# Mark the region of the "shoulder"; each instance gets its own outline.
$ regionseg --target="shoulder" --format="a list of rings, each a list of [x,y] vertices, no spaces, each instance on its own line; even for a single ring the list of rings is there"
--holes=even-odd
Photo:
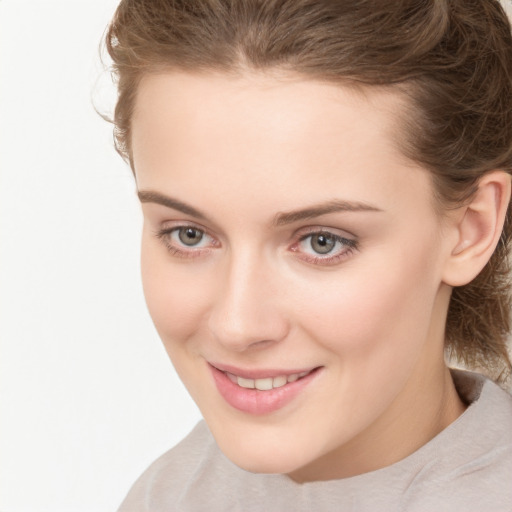
[[[204,469],[204,466],[213,463],[217,455],[217,447],[204,421],[200,421],[190,433],[177,445],[165,453],[150,465],[134,484],[117,512],[135,512],[164,510],[166,499],[171,499],[184,492]]]
[[[271,510],[310,509],[305,504],[315,504],[315,510],[330,510],[333,503],[361,503],[360,510],[371,510],[362,505],[367,502],[373,504],[375,496],[386,496],[400,508],[409,512],[476,510],[512,511],[512,397],[493,382],[475,374],[456,372],[454,378],[459,393],[470,404],[465,412],[451,425],[418,451],[397,464],[372,473],[340,481],[318,482],[301,486],[282,475],[255,475],[238,468],[221,453],[205,422],[201,421],[185,439],[154,462],[135,483],[118,512],[148,512],[212,510],[212,502],[216,511],[249,511]],[[369,488],[374,490],[369,495],[365,490]]]
[[[205,422],[201,421],[183,441],[153,462],[135,483],[117,512],[154,512],[183,511],[190,512],[210,510],[217,512],[250,512],[268,510],[270,505],[275,510],[289,510],[290,499],[295,499],[296,487],[288,478],[281,475],[253,474],[239,468],[226,458],[218,447]]]
[[[489,510],[510,512],[512,506],[512,396],[493,382],[481,376],[465,372],[455,372],[454,378],[458,391],[470,404],[465,413],[433,441],[428,452],[431,460],[426,462],[418,473],[409,489],[409,496],[412,505],[407,508],[412,511],[434,510]]]

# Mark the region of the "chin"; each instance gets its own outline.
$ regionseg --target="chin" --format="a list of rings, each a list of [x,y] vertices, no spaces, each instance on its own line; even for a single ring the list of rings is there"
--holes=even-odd
[[[286,452],[283,447],[277,448],[271,445],[265,446],[260,443],[255,443],[248,440],[244,443],[233,443],[230,439],[220,440],[216,439],[220,449],[228,459],[243,470],[253,473],[280,474],[288,474],[294,472],[308,464],[309,461],[304,459],[304,455],[301,451],[300,447],[290,447]]]
[[[228,457],[233,463],[242,469],[251,473],[270,474],[287,474],[295,472],[302,467],[302,465],[289,461],[283,460],[272,454],[268,454],[268,456],[262,457],[260,453],[257,457],[244,457],[243,455],[237,454],[235,458]]]

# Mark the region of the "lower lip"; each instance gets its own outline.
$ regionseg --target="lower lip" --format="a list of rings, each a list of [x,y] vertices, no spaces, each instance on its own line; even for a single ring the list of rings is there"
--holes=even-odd
[[[307,375],[294,382],[288,383],[281,387],[270,390],[262,391],[254,389],[243,388],[231,381],[225,373],[210,365],[209,365],[216,385],[219,392],[226,402],[234,408],[243,412],[255,415],[261,415],[271,413],[284,407],[300,394],[318,375],[320,368],[317,368]]]

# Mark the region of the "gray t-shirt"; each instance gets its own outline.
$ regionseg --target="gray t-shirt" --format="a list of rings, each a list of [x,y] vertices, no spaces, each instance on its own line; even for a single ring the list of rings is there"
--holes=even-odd
[[[202,512],[272,512],[329,511],[380,512],[384,511],[431,512],[512,512],[512,397],[491,381],[467,372],[452,371],[458,392],[470,406],[459,418],[424,446],[406,458],[390,466],[368,473],[345,479],[299,484],[284,475],[248,473],[230,462],[218,448],[204,421],[200,422],[184,440],[153,463],[133,486],[118,512],[169,512],[173,511]]]

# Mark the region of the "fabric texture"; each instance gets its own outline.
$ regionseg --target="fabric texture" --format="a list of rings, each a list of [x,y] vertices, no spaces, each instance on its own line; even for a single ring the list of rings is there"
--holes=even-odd
[[[459,371],[452,371],[457,390],[469,406],[459,418],[424,446],[406,458],[388,467],[346,479],[299,484],[284,475],[249,473],[239,468],[228,460],[218,448],[204,421],[200,422],[184,440],[153,463],[133,486],[118,512],[168,512],[172,511],[249,512],[353,511],[358,512],[392,511],[423,512],[512,512],[512,397],[493,382],[477,374]]]

